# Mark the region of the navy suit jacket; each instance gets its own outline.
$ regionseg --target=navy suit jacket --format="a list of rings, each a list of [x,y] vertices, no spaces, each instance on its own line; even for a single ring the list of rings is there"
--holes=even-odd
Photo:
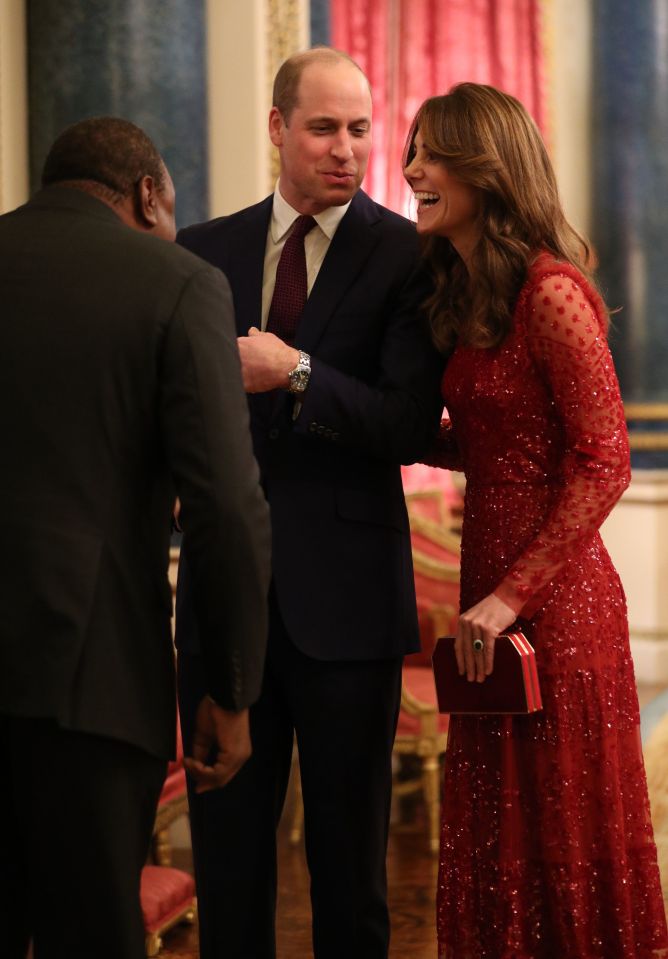
[[[440,384],[443,362],[432,346],[420,306],[429,291],[429,281],[419,264],[419,242],[413,224],[358,192],[337,229],[301,317],[295,345],[312,356],[312,375],[298,416],[293,419],[294,398],[283,391],[249,397],[253,442],[272,516],[274,586],[289,637],[305,653],[320,660],[361,660],[400,656],[419,647],[409,529],[399,466],[419,459],[437,429],[442,408]],[[260,325],[264,254],[273,201],[273,197],[235,214],[182,230],[177,241],[225,272],[232,290],[239,336]],[[183,649],[197,648],[193,622],[188,608],[187,538],[177,606],[177,644]]]

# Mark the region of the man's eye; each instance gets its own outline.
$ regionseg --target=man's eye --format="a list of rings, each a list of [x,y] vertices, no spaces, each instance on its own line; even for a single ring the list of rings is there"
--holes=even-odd
[[[330,131],[330,127],[326,126],[316,126],[312,128],[313,132],[317,133],[318,134],[325,134],[329,132]]]
[[[351,132],[354,136],[359,137],[365,136],[368,132],[368,128],[363,126],[361,127],[352,127]]]

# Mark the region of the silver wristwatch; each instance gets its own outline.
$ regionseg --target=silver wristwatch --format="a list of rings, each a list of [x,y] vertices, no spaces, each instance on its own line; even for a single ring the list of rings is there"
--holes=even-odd
[[[289,383],[288,391],[293,394],[303,394],[308,385],[311,372],[311,360],[309,354],[299,350],[299,360],[297,365],[293,370],[288,373]]]

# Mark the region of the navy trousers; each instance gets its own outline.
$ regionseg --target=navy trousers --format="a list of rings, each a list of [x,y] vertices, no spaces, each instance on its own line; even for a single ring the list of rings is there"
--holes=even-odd
[[[389,919],[386,901],[386,857],[391,791],[391,756],[401,692],[401,659],[356,662],[318,661],[303,654],[290,641],[272,596],[268,653],[261,699],[251,708],[252,758],[223,790],[190,796],[191,822],[199,910],[201,959],[275,959],[275,911],[277,886],[276,831],[287,789],[295,732],[297,738],[304,800],[306,853],[311,877],[314,957],[320,959],[386,959],[389,947]],[[185,747],[191,740],[194,711],[208,685],[199,656],[180,652],[178,668],[181,722]]]

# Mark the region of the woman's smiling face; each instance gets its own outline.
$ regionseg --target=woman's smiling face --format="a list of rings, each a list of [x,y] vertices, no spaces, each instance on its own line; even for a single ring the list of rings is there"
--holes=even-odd
[[[479,234],[478,219],[480,203],[480,192],[477,188],[463,182],[449,170],[441,159],[433,155],[425,145],[418,128],[414,141],[414,155],[403,172],[417,199],[417,231],[423,235],[439,235],[449,239],[463,258],[471,251]]]

